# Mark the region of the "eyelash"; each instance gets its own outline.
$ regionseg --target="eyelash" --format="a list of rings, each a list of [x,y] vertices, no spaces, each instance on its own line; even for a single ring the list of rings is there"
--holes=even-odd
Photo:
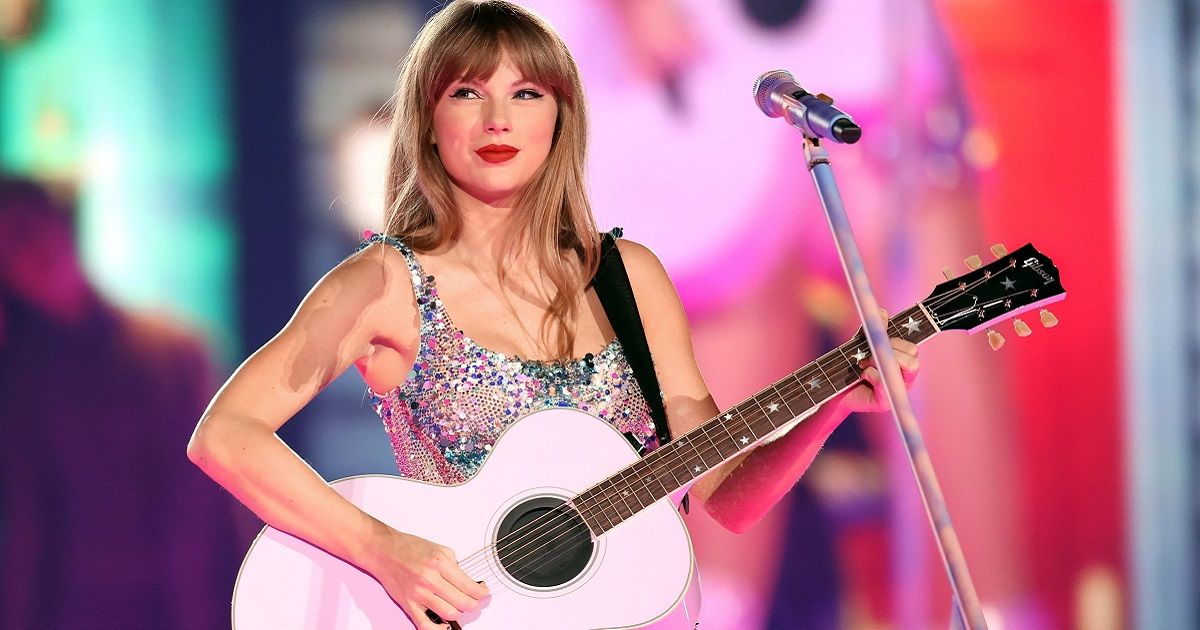
[[[518,91],[513,95],[529,94],[529,98],[519,98],[516,100],[535,100],[543,98],[544,95],[536,90],[530,89],[523,89]],[[471,93],[478,97],[478,93],[474,89],[463,87],[454,91],[450,96],[450,98],[465,98],[468,93]]]

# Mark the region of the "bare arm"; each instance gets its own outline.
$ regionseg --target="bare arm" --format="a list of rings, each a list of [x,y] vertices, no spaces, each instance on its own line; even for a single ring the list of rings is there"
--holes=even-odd
[[[372,573],[401,604],[408,604],[409,583],[421,579],[409,574],[410,566],[396,566],[395,557],[430,552],[418,538],[405,536],[360,510],[327,485],[322,478],[278,438],[274,432],[354,362],[368,363],[377,343],[384,341],[392,346],[415,343],[417,336],[410,280],[402,257],[389,246],[375,245],[337,266],[315,285],[281,333],[248,358],[234,373],[209,404],[188,445],[188,457],[269,524],[308,541]],[[456,610],[429,595],[445,585],[431,584],[418,602],[453,620],[459,611],[474,607],[474,600],[460,592],[444,594]],[[452,555],[442,547],[436,557],[427,558],[434,572],[452,575],[459,589],[479,596],[484,591],[459,571]],[[399,327],[401,339],[382,339],[389,331],[394,335]],[[394,576],[406,582],[400,586],[390,582]],[[413,617],[420,628],[429,621]],[[411,348],[401,350],[405,356],[412,357]],[[412,325],[411,335],[403,328]]]
[[[883,403],[875,398],[872,383],[878,382],[878,371],[872,367],[863,372],[867,382],[854,387],[828,402],[781,437],[731,459],[698,480],[691,490],[692,496],[701,501],[712,518],[730,531],[742,533],[759,521],[795,483],[811,463],[829,435],[851,411],[878,410]],[[650,250],[636,243],[620,240],[619,248],[627,267],[655,365],[672,435],[682,435],[718,414],[718,409],[703,379],[695,359],[686,315],[674,287],[658,259]],[[916,346],[901,339],[892,339],[897,357],[909,383],[917,370]]]

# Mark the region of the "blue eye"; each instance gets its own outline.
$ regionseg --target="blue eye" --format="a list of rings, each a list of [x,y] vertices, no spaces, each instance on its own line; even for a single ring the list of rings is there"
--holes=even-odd
[[[469,98],[479,98],[478,94],[473,89],[462,87],[454,91],[450,96],[450,98],[466,99]]]
[[[533,100],[543,98],[544,94],[532,89],[524,89],[517,92],[514,96],[519,100]]]

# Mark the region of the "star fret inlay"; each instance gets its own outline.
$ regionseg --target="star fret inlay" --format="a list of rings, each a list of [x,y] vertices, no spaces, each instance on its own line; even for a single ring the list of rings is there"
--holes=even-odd
[[[810,389],[815,390],[819,388],[821,383],[821,379],[814,377],[806,383]]]
[[[740,442],[744,445],[748,444],[749,440],[750,439],[746,436],[742,436],[740,440]]]
[[[767,407],[768,411],[772,413],[777,411],[779,408],[779,404],[777,403],[772,403]]]
[[[903,325],[908,331],[910,333],[914,333],[918,331],[920,327],[920,322],[916,320],[911,316],[907,320]]]
[[[861,349],[851,356],[857,361],[862,361],[868,357],[868,353]]]

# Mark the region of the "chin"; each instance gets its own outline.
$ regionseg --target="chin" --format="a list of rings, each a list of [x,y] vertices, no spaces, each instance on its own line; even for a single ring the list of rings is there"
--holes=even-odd
[[[512,184],[506,182],[502,184],[498,182],[489,182],[493,185],[483,186],[478,186],[470,188],[464,188],[464,191],[471,196],[490,205],[501,204],[507,200],[515,198],[520,192],[522,185]]]

